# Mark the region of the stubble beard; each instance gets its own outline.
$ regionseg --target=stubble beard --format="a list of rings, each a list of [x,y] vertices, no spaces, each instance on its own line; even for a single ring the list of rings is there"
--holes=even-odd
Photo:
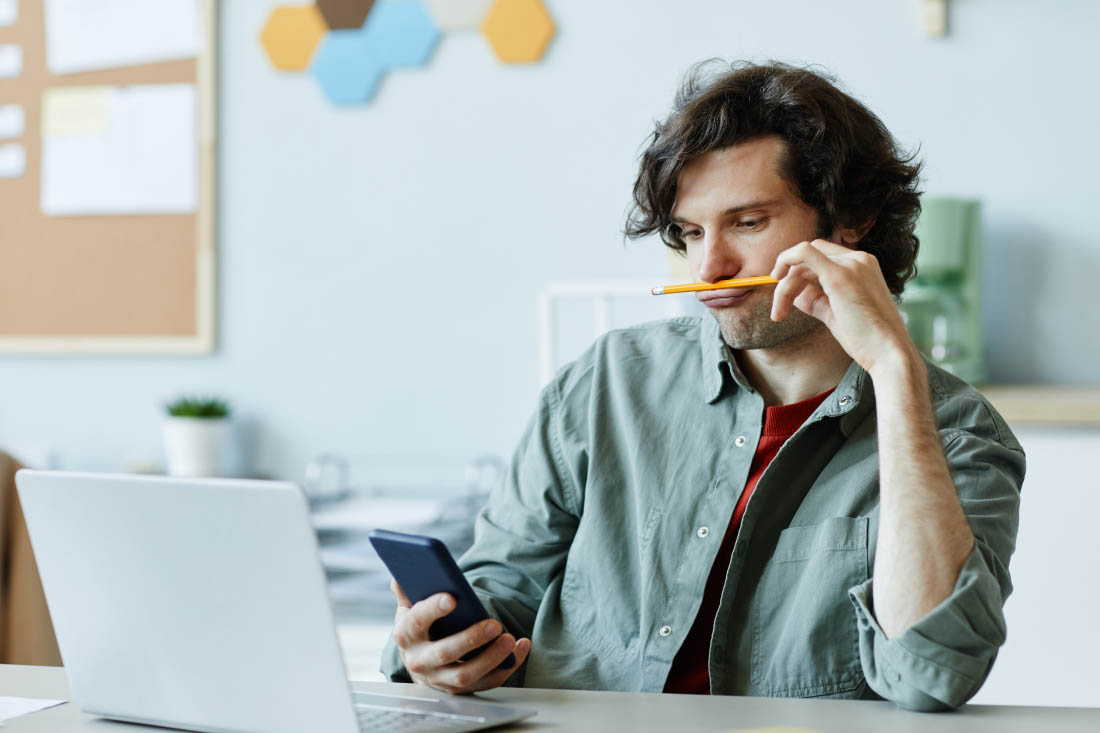
[[[748,296],[745,301],[735,306],[710,310],[718,324],[723,339],[730,348],[737,350],[769,349],[796,342],[802,337],[824,326],[820,321],[794,307],[782,322],[771,321],[770,314],[772,301],[770,292],[759,291]]]

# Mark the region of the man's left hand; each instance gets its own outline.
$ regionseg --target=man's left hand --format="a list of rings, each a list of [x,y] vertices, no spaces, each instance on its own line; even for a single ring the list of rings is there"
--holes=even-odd
[[[794,307],[822,321],[829,329],[844,350],[872,376],[876,364],[883,364],[899,356],[916,356],[916,350],[883,276],[876,258],[869,253],[852,249],[830,241],[818,239],[793,246],[779,255],[771,276],[780,281],[774,291],[771,317],[773,321],[782,321]]]

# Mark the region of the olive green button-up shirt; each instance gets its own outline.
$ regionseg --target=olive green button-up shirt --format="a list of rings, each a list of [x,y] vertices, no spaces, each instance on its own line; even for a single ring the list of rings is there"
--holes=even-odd
[[[508,683],[539,687],[661,692],[675,656],[699,610],[709,572],[746,480],[761,432],[765,403],[739,370],[712,317],[665,320],[609,333],[558,374],[544,390],[505,479],[477,520],[474,544],[459,564],[491,614],[516,636],[532,638],[530,657]],[[970,698],[984,682],[1006,633],[1002,607],[1012,588],[1007,566],[1015,544],[1025,454],[1005,423],[978,391],[929,363],[930,387],[943,450],[976,541],[950,596],[897,638],[886,638],[872,611],[872,586],[879,511],[879,476],[874,389],[868,373],[853,363],[837,387],[781,449],[761,477],[741,521],[708,652],[713,694],[889,699],[906,708],[929,710],[957,707]],[[393,680],[409,679],[390,640],[382,670]]]

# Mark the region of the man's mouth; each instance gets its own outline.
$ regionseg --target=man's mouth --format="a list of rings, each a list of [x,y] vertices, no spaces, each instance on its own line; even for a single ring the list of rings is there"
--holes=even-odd
[[[741,302],[749,295],[753,288],[743,288],[733,289],[729,289],[706,291],[699,292],[697,295],[698,300],[709,308],[720,308],[735,305]]]

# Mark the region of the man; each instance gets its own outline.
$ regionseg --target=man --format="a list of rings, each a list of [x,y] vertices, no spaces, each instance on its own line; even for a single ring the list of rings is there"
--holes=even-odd
[[[382,668],[393,679],[413,679],[455,693],[504,685],[759,695],[889,699],[908,709],[933,710],[959,707],[980,688],[1006,635],[1002,606],[1012,587],[1007,568],[1015,540],[1025,456],[1006,424],[977,391],[922,359],[907,334],[894,300],[915,270],[918,166],[903,154],[877,117],[818,73],[781,65],[738,64],[718,71],[699,66],[687,79],[669,118],[658,126],[642,158],[627,235],[660,234],[667,245],[685,252],[693,275],[704,281],[771,273],[778,286],[700,293],[712,317],[667,320],[612,332],[547,385],[505,481],[478,519],[475,542],[461,566],[494,618],[441,641],[428,640],[428,625],[454,607],[447,595],[411,606],[399,590],[394,639]],[[460,656],[495,638],[479,657],[462,664]],[[513,652],[522,667],[496,669]]]

